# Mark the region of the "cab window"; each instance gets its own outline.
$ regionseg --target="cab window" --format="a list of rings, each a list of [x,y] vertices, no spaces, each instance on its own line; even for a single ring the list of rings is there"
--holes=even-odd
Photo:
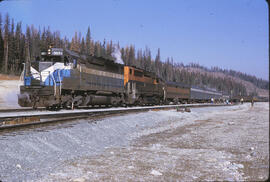
[[[143,73],[139,71],[134,70],[136,71],[134,71],[134,76],[141,77],[143,76]]]

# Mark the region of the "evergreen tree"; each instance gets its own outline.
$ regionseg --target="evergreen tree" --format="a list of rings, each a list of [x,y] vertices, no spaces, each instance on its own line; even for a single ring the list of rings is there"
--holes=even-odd
[[[15,37],[15,49],[14,51],[15,63],[16,61],[15,66],[15,70],[16,72],[20,71],[19,67],[20,68],[21,61],[19,61],[23,59],[23,57],[21,57],[21,37],[22,39],[21,34],[22,34],[21,29],[21,22],[19,22],[19,24],[18,22],[16,26]]]
[[[0,73],[3,68],[4,60],[4,41],[2,35],[2,17],[0,12]]]
[[[101,47],[101,55],[102,57],[106,57],[106,41],[104,38],[103,43]]]
[[[15,34],[14,27],[15,29],[14,24],[14,19],[12,19],[11,23],[10,38],[10,43],[9,50],[8,54],[10,55],[9,58],[8,68],[12,74],[13,73],[15,72],[15,53],[14,55],[15,49],[15,37],[14,32]]]
[[[155,71],[158,76],[162,75],[160,74],[161,70],[162,67],[161,67],[160,52],[160,48],[158,48],[158,50],[155,60]]]
[[[106,56],[110,58],[112,56],[113,48],[113,44],[111,39],[110,43],[107,43],[106,48]]]
[[[53,42],[54,47],[63,47],[62,41],[61,40],[60,33],[61,32],[57,31],[53,33],[53,40],[54,44]]]
[[[5,59],[4,64],[4,71],[3,69],[4,73],[6,73],[7,75],[8,71],[8,66],[9,54],[8,56],[9,50],[8,51],[9,47],[9,42],[10,38],[9,33],[10,20],[8,12],[6,15],[4,29],[4,61]]]
[[[147,47],[146,46],[144,54],[144,58],[145,70],[150,71],[151,71],[151,52],[149,48]]]
[[[127,48],[128,54],[128,58],[127,56],[128,61],[128,65],[135,66],[136,65],[135,62],[135,50],[134,46],[131,45],[129,48],[128,50]]]
[[[29,26],[27,26],[26,31],[26,43],[25,47],[26,45],[25,49],[27,54],[27,59],[31,60],[31,47],[32,49],[31,41],[32,43],[31,38],[31,31]]]
[[[92,52],[91,49],[92,45],[91,47],[92,43],[91,45],[91,38],[90,27],[88,27],[86,37],[85,43],[86,45],[85,44],[86,54],[90,55],[89,54]]]
[[[80,41],[76,30],[74,37],[72,38],[71,47],[70,47],[72,51],[80,52]]]
[[[70,46],[68,45],[70,45],[69,42],[69,41],[65,35],[63,42],[63,48],[68,49],[70,49]]]
[[[86,48],[84,38],[82,38],[81,44],[81,48],[80,52],[81,54],[85,54],[86,53],[85,46]]]
[[[45,44],[45,50],[48,49],[49,46],[53,44],[53,40],[51,30],[50,32],[50,28],[49,26],[45,32],[45,39],[46,37],[45,41],[46,39]]]
[[[102,56],[101,55],[101,47],[102,47],[99,41],[97,41],[96,43],[95,41],[94,50],[94,55],[98,57]]]

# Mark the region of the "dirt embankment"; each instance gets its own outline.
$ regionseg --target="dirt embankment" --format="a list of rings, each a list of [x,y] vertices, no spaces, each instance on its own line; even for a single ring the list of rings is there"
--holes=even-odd
[[[18,80],[21,78],[18,76],[12,75],[0,74],[0,80]]]

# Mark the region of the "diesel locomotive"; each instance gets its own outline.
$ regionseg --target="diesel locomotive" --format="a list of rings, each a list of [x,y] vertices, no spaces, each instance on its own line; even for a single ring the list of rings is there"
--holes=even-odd
[[[155,74],[135,67],[118,64],[113,60],[101,57],[97,57],[92,55],[82,55],[70,50],[59,48],[54,48],[50,47],[47,51],[42,51],[40,57],[33,61],[27,61],[24,65],[23,77],[24,83],[20,88],[20,93],[18,96],[18,102],[21,107],[45,107],[49,109],[72,108],[82,106],[92,106],[101,105],[116,106],[139,105],[149,105],[175,103],[186,103],[200,101],[208,102],[212,98],[221,99],[223,94],[216,91],[211,91],[199,88],[193,88],[187,85],[171,82],[165,82]]]

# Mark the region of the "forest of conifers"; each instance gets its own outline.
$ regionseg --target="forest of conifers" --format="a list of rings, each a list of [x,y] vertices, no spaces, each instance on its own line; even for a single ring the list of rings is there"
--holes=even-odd
[[[90,28],[87,29],[86,36],[82,36],[82,34],[75,32],[71,41],[66,37],[61,37],[59,31],[52,32],[49,27],[47,28],[36,28],[33,26],[27,26],[24,33],[22,29],[22,22],[15,23],[13,19],[11,19],[7,13],[3,18],[0,13],[0,73],[19,75],[22,71],[25,60],[30,58],[31,60],[40,55],[40,50],[46,50],[50,44],[51,45],[75,51],[81,54],[100,56],[108,58],[112,58],[112,53],[117,49],[119,49],[125,65],[130,65],[150,71],[155,72],[158,76],[167,81],[179,82],[185,84],[211,88],[230,94],[237,95],[246,95],[247,93],[245,86],[240,83],[235,81],[229,77],[216,77],[200,72],[190,72],[185,68],[199,68],[209,72],[221,72],[227,75],[236,76],[243,80],[249,81],[256,85],[258,88],[269,89],[269,82],[256,77],[232,70],[224,70],[216,67],[209,69],[196,64],[185,65],[182,63],[174,62],[173,58],[168,58],[165,60],[161,60],[160,55],[160,49],[158,49],[157,55],[153,57],[149,48],[135,50],[135,46],[133,45],[122,47],[117,42],[116,44],[111,41],[95,41],[91,36]]]

